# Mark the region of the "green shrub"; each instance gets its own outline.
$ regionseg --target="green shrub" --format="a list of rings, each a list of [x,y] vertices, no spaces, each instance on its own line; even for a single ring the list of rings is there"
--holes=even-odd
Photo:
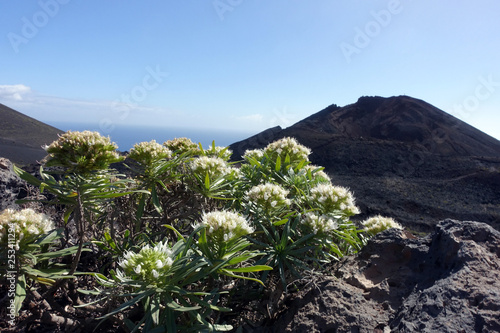
[[[309,160],[310,149],[301,145],[294,138],[285,138],[271,143],[263,149],[250,150],[245,153],[239,167],[229,161],[231,151],[214,143],[207,150],[185,138],[170,140],[161,145],[154,141],[135,144],[128,156],[129,177],[118,173],[108,165],[122,159],[116,152],[116,145],[94,132],[67,132],[47,148],[46,165],[61,166],[62,170],[40,171],[41,180],[17,168],[21,177],[53,195],[51,202],[66,207],[65,222],[74,219],[78,241],[77,250],[69,277],[75,272],[86,239],[98,245],[100,258],[108,263],[97,272],[87,272],[101,284],[100,288],[80,288],[89,303],[100,303],[115,309],[101,316],[105,320],[122,312],[131,331],[202,331],[229,330],[231,326],[221,321],[218,313],[231,311],[231,304],[253,285],[263,288],[267,284],[280,284],[284,293],[309,270],[321,270],[325,264],[360,250],[370,236],[385,228],[399,226],[379,216],[363,223],[363,230],[349,219],[360,212],[352,193],[346,188],[333,185],[329,176],[318,166],[313,166]],[[62,233],[51,234],[33,240],[44,246],[62,237]],[[126,316],[139,309],[140,319]],[[74,253],[74,247],[67,247],[61,254]],[[71,235],[70,224],[66,224],[65,235]],[[90,235],[88,230],[98,230]]]

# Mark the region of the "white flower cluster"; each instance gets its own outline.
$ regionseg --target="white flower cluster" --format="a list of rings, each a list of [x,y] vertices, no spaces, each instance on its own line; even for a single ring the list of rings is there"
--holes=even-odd
[[[368,219],[362,222],[362,224],[364,227],[366,232],[372,235],[374,235],[380,232],[390,228],[403,229],[401,225],[393,219],[388,217],[384,217],[380,215],[377,216],[368,218]]]
[[[106,168],[110,164],[119,161],[123,159],[116,150],[119,147],[107,137],[101,136],[98,132],[86,131],[81,132],[75,131],[69,131],[59,136],[58,140],[54,141],[48,146],[44,147],[48,155],[48,165],[57,165],[69,167],[76,167],[87,170],[100,169]]]
[[[264,154],[264,151],[261,149],[254,149],[250,150],[246,150],[243,156],[243,159],[247,161],[251,160],[249,159],[254,159],[258,161],[259,161],[263,158]]]
[[[217,242],[226,242],[232,239],[241,237],[254,232],[254,228],[250,226],[249,222],[242,216],[237,213],[229,211],[215,211],[203,214],[201,223],[193,227],[196,228],[202,225],[206,227],[206,235]]]
[[[288,154],[289,155],[291,163],[297,163],[303,160],[308,161],[308,157],[311,153],[310,149],[298,143],[296,139],[288,137],[275,141],[269,144],[263,151],[269,156],[273,156],[277,155],[280,156],[283,162]]]
[[[302,220],[303,223],[308,226],[311,231],[316,234],[326,234],[330,233],[338,228],[338,223],[330,217],[326,215],[318,215],[312,212],[307,212]]]
[[[182,153],[187,152],[189,151],[194,152],[198,151],[199,149],[198,145],[191,140],[191,139],[184,137],[179,137],[181,138],[176,138],[164,142],[163,145],[169,149],[174,152]]]
[[[161,159],[168,159],[172,157],[172,153],[170,149],[158,143],[154,140],[148,142],[136,143],[130,151],[128,156],[136,161],[145,165],[148,165],[153,162],[157,161]]]
[[[269,183],[265,183],[253,187],[246,193],[246,197],[249,201],[253,202],[262,207],[268,210],[280,207],[284,205],[290,205],[290,200],[286,198],[290,191],[285,189],[281,186],[276,184]]]
[[[324,213],[331,213],[340,211],[344,216],[352,216],[360,213],[359,209],[355,205],[354,198],[351,192],[346,188],[339,186],[333,186],[335,185],[321,183],[312,188],[310,192],[310,196],[314,204],[318,205],[322,209]]]
[[[204,179],[207,172],[208,172],[210,178],[216,178],[230,174],[233,170],[222,158],[216,157],[201,156],[193,159],[190,164],[190,167],[193,172],[194,173],[200,176]]]
[[[90,131],[86,130],[81,132],[79,131],[68,131],[59,136],[59,139],[51,143],[49,146],[45,147],[47,149],[54,147],[61,148],[65,145],[80,146],[87,145],[91,146],[100,145],[112,145],[116,150],[118,147],[116,144],[111,142],[109,137],[103,137],[99,132],[95,131]]]
[[[119,266],[123,268],[125,274],[132,278],[138,278],[143,280],[152,284],[157,284],[157,279],[169,271],[174,261],[172,257],[172,251],[166,242],[159,242],[153,247],[146,245],[137,253],[128,250],[124,255],[123,259],[119,262]]]
[[[14,234],[16,247],[19,251],[19,244],[24,240],[32,240],[37,236],[48,232],[54,229],[53,221],[45,214],[36,212],[32,209],[29,208],[18,211],[11,209],[5,209],[0,215],[0,242],[7,242],[7,234]],[[10,236],[10,240],[12,240],[12,236]]]

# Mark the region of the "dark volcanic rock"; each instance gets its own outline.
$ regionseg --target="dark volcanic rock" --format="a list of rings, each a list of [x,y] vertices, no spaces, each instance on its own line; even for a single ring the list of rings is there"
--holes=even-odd
[[[21,197],[26,195],[26,186],[27,186],[23,180],[17,176],[13,170],[13,166],[10,160],[0,157],[0,211],[1,211],[7,208],[19,208],[15,202],[15,201]]]
[[[334,267],[335,277],[323,277],[311,283],[311,287],[288,302],[286,312],[272,325],[272,330],[260,329],[259,332],[392,332],[500,332],[500,232],[486,224],[477,222],[461,222],[448,219],[437,224],[434,232],[424,238],[416,238],[407,232],[394,229],[383,232],[370,240],[368,245],[356,256],[346,258]]]

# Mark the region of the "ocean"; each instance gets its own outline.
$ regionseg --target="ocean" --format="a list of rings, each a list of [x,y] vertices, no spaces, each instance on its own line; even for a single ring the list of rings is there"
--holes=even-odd
[[[110,137],[112,141],[116,143],[119,151],[129,151],[135,143],[154,140],[161,144],[166,141],[179,137],[186,137],[197,143],[201,143],[204,148],[211,146],[213,140],[217,146],[227,146],[256,134],[255,132],[246,132],[225,130],[195,129],[179,128],[157,127],[133,126],[126,126],[120,125],[107,132],[100,129],[98,124],[67,123],[59,122],[47,122],[48,124],[57,128],[63,131],[85,131],[83,130],[98,131],[102,135]]]

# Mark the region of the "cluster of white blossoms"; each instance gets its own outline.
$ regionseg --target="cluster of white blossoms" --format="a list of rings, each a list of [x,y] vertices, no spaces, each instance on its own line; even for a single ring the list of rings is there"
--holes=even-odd
[[[172,157],[172,151],[166,147],[158,143],[154,140],[148,142],[136,143],[130,151],[128,157],[133,159],[138,162],[144,165],[148,165],[156,161],[163,159],[168,159]]]
[[[374,235],[384,230],[393,228],[400,229],[404,229],[401,225],[393,219],[388,217],[384,217],[380,215],[371,217],[361,223],[364,227],[364,231],[372,235]]]
[[[172,250],[166,242],[160,242],[153,247],[146,245],[137,253],[130,251],[125,252],[123,259],[119,261],[119,265],[124,271],[125,275],[126,275],[133,279],[139,279],[152,284],[157,284],[157,280],[160,276],[164,276],[170,269],[174,261],[172,257]]]
[[[243,156],[242,156],[244,160],[248,161],[252,159],[259,161],[263,158],[264,154],[264,151],[261,149],[253,149],[249,150],[246,150]]]
[[[290,191],[285,189],[281,186],[276,184],[268,183],[257,185],[248,190],[245,196],[248,200],[269,211],[270,210],[281,207],[285,205],[290,205],[290,200],[286,198]]]
[[[227,175],[234,171],[229,165],[228,165],[226,161],[221,158],[217,157],[200,156],[193,159],[190,163],[190,168],[194,174],[199,175],[203,180],[208,172],[210,178],[212,179]]]
[[[198,228],[201,225],[205,226],[207,237],[217,242],[226,242],[235,238],[238,238],[254,232],[254,229],[245,218],[237,213],[229,211],[214,211],[203,214],[201,223],[194,226],[194,228]]]
[[[338,229],[338,223],[330,217],[326,215],[318,215],[312,212],[307,212],[303,217],[302,221],[313,233],[318,234],[327,234],[333,231]]]
[[[163,145],[170,150],[177,153],[192,152],[198,151],[199,149],[198,145],[191,140],[191,139],[184,137],[179,137],[181,138],[176,138],[164,142]]]
[[[273,158],[277,158],[279,155],[283,162],[288,154],[289,155],[291,164],[297,163],[303,160],[308,161],[308,157],[311,153],[310,149],[298,143],[296,139],[288,137],[286,137],[279,140],[273,142],[268,145],[264,150],[267,155]]]
[[[360,213],[359,208],[355,204],[354,198],[351,192],[346,188],[339,186],[333,186],[335,185],[321,183],[312,188],[310,192],[310,199],[312,200],[313,204],[318,206],[322,209],[323,213],[329,213],[340,212],[346,216],[352,216]]]
[[[103,169],[109,166],[109,164],[123,160],[123,159],[116,150],[119,147],[107,137],[102,136],[98,132],[86,131],[81,132],[75,131],[69,131],[59,136],[58,140],[54,141],[48,146],[44,147],[48,155],[47,165],[54,165],[80,169],[80,170],[88,170]]]
[[[11,244],[15,244],[17,250],[19,250],[20,244],[23,240],[26,241],[34,240],[38,236],[47,233],[54,229],[54,223],[48,216],[42,213],[37,213],[32,209],[28,208],[18,211],[11,209],[5,209],[0,215],[0,241],[3,243],[9,242]]]

